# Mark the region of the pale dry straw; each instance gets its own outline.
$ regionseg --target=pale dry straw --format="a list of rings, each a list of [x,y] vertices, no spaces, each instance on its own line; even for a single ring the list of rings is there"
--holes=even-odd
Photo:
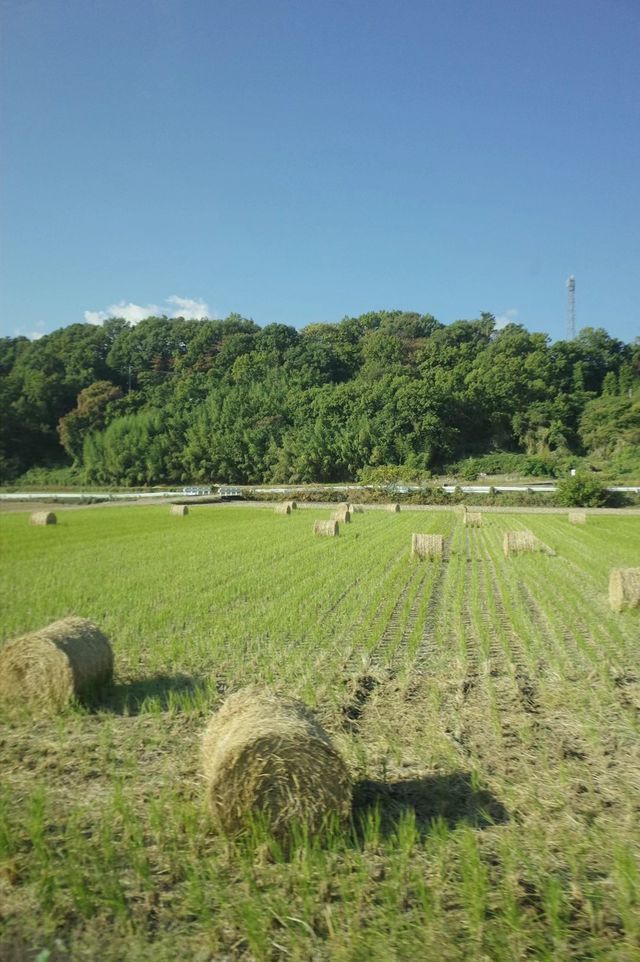
[[[339,526],[337,521],[333,520],[326,521],[322,520],[316,520],[314,524],[314,534],[322,536],[334,537],[339,535]]]
[[[176,504],[171,507],[170,511],[171,515],[180,516],[184,516],[188,515],[188,505],[178,505]]]
[[[618,612],[627,609],[640,607],[640,568],[623,568],[611,570],[609,584],[609,600],[611,608]]]
[[[573,524],[586,524],[587,516],[585,511],[572,511],[574,512],[569,512],[568,517],[569,522]]]
[[[417,557],[419,559],[435,559],[443,557],[444,549],[444,536],[436,534],[429,534],[413,533],[411,544],[411,558]]]
[[[503,548],[505,556],[508,557],[512,555],[538,551],[540,547],[538,540],[530,530],[526,529],[524,530],[510,531],[505,533],[503,541]]]
[[[351,506],[351,513],[357,513],[359,514],[364,513],[364,506],[360,504],[356,504]]]
[[[291,510],[292,511],[297,510],[298,506],[296,501],[295,500],[291,500],[286,503],[290,506]]]
[[[463,516],[463,522],[465,526],[472,527],[482,527],[482,514],[479,512],[466,512]]]
[[[345,524],[350,523],[351,519],[351,515],[348,509],[344,509],[333,512],[331,516],[331,520],[335,521],[341,524]]]
[[[113,674],[113,655],[109,640],[92,622],[82,618],[68,617],[36,631],[9,641],[0,650],[0,702],[10,708],[26,707],[43,712],[55,712],[65,707],[72,699],[110,682]]]
[[[396,513],[400,512],[400,504],[398,503],[392,503],[385,506],[385,510],[391,513]]]
[[[290,503],[286,502],[275,507],[275,513],[279,515],[290,515],[292,510]]]
[[[52,512],[35,512],[31,514],[30,523],[37,526],[53,525],[57,524],[57,516]]]
[[[271,690],[250,686],[231,695],[210,722],[203,736],[202,753],[208,806],[215,824],[228,835],[238,834],[255,818],[264,818],[274,836],[286,836],[294,823],[304,824],[311,833],[318,833],[328,818],[347,819],[350,813],[352,784],[348,771],[340,755],[315,717],[302,702],[280,696]]]

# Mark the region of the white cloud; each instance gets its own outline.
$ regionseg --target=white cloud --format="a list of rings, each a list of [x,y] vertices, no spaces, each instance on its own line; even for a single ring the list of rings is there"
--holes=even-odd
[[[127,303],[123,301],[111,305],[104,311],[84,311],[85,322],[89,323],[99,325],[109,318],[116,317],[122,318],[134,325],[147,317],[158,314],[162,312],[158,306],[153,304],[145,305],[139,305],[131,302]]]
[[[99,326],[110,316],[108,312],[96,311],[90,311],[86,310],[84,314],[85,323]]]
[[[141,305],[123,301],[111,305],[105,310],[97,311],[85,310],[84,315],[85,322],[94,325],[100,325],[106,320],[113,317],[123,318],[133,325],[150,316],[166,315],[172,317],[183,317],[187,319],[198,319],[211,316],[208,304],[202,300],[198,300],[172,295],[165,299],[164,308],[155,304]]]
[[[500,314],[495,317],[495,330],[501,330],[510,324],[514,324],[518,323],[518,315],[519,313],[517,309],[509,309]]]
[[[182,298],[176,295],[173,295],[167,298],[167,302],[173,305],[177,308],[172,315],[174,317],[180,316],[186,319],[198,319],[210,316],[208,304],[201,300],[196,300],[188,298]]]
[[[26,331],[21,328],[15,328],[12,336],[17,337],[24,336],[33,341],[40,339],[46,333],[44,330],[44,322],[37,322],[34,330],[30,331]]]

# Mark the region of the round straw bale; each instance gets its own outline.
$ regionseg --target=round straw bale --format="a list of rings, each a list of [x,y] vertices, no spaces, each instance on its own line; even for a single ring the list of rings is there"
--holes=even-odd
[[[346,524],[351,522],[351,518],[350,512],[346,509],[335,511],[331,516],[331,520]]]
[[[320,520],[315,521],[314,526],[314,534],[324,536],[329,536],[331,537],[339,535],[339,526],[337,521],[333,519],[328,521]]]
[[[298,506],[296,500],[292,500],[288,502],[288,503],[292,511],[297,510]]]
[[[482,514],[479,512],[465,512],[463,516],[463,522],[465,526],[474,527],[482,527]]]
[[[0,702],[10,707],[27,706],[35,710],[54,712],[62,709],[71,699],[109,682],[113,673],[113,654],[108,638],[90,621],[76,617],[69,617],[46,626],[40,630],[9,641],[0,650]]]
[[[351,781],[344,762],[313,714],[300,702],[279,696],[271,691],[252,686],[231,695],[212,719],[203,736],[202,753],[208,804],[215,823],[227,834],[239,834],[252,817],[266,817],[274,835],[286,835],[293,822],[304,823],[310,832],[318,832],[328,817],[348,818],[351,805]]]
[[[385,510],[392,513],[396,513],[400,512],[400,504],[398,503],[392,503],[385,506]]]
[[[411,545],[411,558],[415,557],[422,559],[442,558],[444,550],[444,539],[442,535],[436,534],[427,534],[413,533]]]
[[[586,524],[587,516],[585,511],[573,511],[568,513],[568,518],[569,522],[573,524]]]
[[[628,568],[624,569],[613,569],[610,574],[609,585],[609,599],[612,609],[619,612],[626,608],[640,607],[640,568]]]
[[[351,513],[355,514],[356,513],[364,513],[364,506],[361,504],[355,504],[351,506]]]
[[[524,529],[525,530],[510,531],[505,533],[503,541],[503,549],[506,557],[515,554],[533,552],[539,549],[539,545],[538,540],[530,530]]]
[[[175,504],[171,506],[170,515],[183,516],[188,515],[188,506],[180,504]]]
[[[275,513],[279,515],[291,515],[291,507],[290,503],[286,502],[281,504],[280,504],[275,507]]]
[[[47,525],[55,525],[57,522],[57,516],[52,512],[35,512],[31,514],[30,521],[32,525],[42,526]]]

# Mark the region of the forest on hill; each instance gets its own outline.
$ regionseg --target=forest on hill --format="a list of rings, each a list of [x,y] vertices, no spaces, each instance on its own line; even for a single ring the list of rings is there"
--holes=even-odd
[[[115,317],[102,325],[74,324],[32,341],[22,337],[0,339],[0,481],[14,482],[36,468],[68,468],[78,481],[112,485],[143,485],[202,481],[265,482],[329,482],[366,478],[385,466],[398,465],[406,477],[423,477],[455,465],[469,476],[492,465],[540,475],[564,472],[570,460],[586,457],[613,477],[637,472],[640,461],[640,338],[627,345],[600,329],[584,328],[574,340],[553,342],[514,323],[498,330],[491,314],[443,325],[430,315],[387,310],[298,329],[277,323],[263,327],[234,313],[224,320],[149,317],[135,326]]]

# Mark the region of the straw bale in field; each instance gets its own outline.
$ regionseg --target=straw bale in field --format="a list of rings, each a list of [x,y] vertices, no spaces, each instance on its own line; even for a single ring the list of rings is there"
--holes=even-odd
[[[170,514],[178,516],[184,516],[188,515],[188,505],[183,505],[175,504],[171,506]]]
[[[364,506],[360,504],[355,504],[351,506],[351,513],[364,513]]]
[[[350,523],[351,519],[351,515],[348,509],[342,509],[334,512],[331,516],[331,520],[336,521],[339,523],[344,524]]]
[[[293,822],[304,823],[311,832],[319,831],[327,817],[348,818],[351,806],[351,780],[344,762],[315,717],[301,702],[282,697],[269,690],[251,686],[231,695],[211,720],[203,736],[202,751],[208,806],[215,822],[226,834],[240,833],[252,817],[265,817],[272,832],[277,836],[285,836]]]
[[[620,569],[613,569],[610,574],[609,587],[609,599],[612,609],[619,612],[626,608],[640,607],[640,568],[624,568]]]
[[[275,508],[275,513],[281,515],[290,515],[292,510],[289,502],[285,502],[285,503],[277,505]]]
[[[291,500],[286,503],[290,506],[291,510],[292,511],[297,510],[298,506],[296,501],[295,500]]]
[[[459,513],[466,514],[467,510],[467,506],[464,504],[456,504],[453,509],[455,513]]]
[[[52,712],[60,710],[72,699],[111,681],[113,670],[113,654],[108,638],[90,621],[76,617],[69,617],[46,626],[40,630],[9,641],[0,650],[0,703],[15,707],[27,706],[32,709]]]
[[[587,516],[585,511],[573,511],[568,513],[568,518],[569,522],[573,524],[585,524],[587,520]]]
[[[52,512],[35,512],[31,514],[30,521],[32,525],[42,526],[47,525],[53,525],[57,523],[57,516]]]
[[[524,530],[510,531],[505,533],[503,541],[504,556],[508,557],[511,555],[539,551],[541,546],[534,534],[529,529]]]
[[[396,513],[400,512],[400,504],[398,503],[392,503],[385,506],[385,510],[392,513]]]
[[[466,512],[463,516],[463,522],[465,526],[472,527],[482,527],[482,514],[479,512]]]
[[[444,539],[442,535],[436,534],[427,534],[413,533],[411,545],[411,558],[416,557],[420,559],[425,559],[442,558],[444,550]]]
[[[330,521],[316,521],[313,526],[313,533],[323,535],[328,538],[337,538],[340,533],[340,530],[338,526],[338,522],[332,520]]]

